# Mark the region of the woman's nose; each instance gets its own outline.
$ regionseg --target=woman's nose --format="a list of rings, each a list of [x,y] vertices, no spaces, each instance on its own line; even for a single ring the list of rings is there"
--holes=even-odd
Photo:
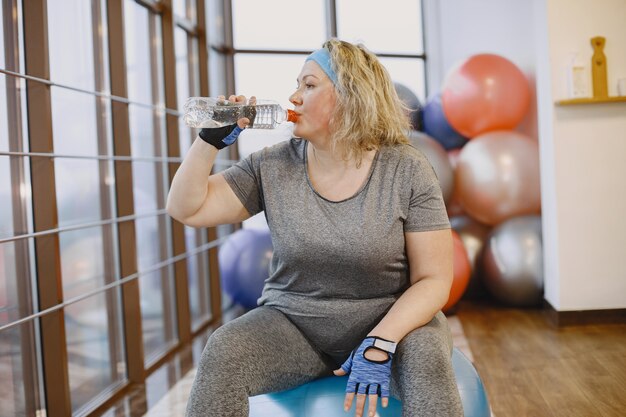
[[[297,105],[301,104],[301,97],[299,93],[299,90],[296,90],[289,98],[289,100],[292,104]]]

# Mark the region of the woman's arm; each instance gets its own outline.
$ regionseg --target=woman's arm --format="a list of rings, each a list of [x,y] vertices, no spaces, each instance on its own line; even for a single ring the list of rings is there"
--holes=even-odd
[[[240,222],[251,216],[237,197],[221,174],[211,175],[211,171],[219,149],[223,148],[233,143],[241,131],[250,124],[250,120],[244,117],[237,121],[237,125],[232,128],[225,127],[217,129],[204,129],[194,142],[174,176],[168,197],[166,208],[168,214],[177,220],[189,226],[196,227],[210,227],[218,225]],[[240,103],[247,103],[246,97],[230,95],[229,101]],[[251,103],[255,102],[257,98],[251,97]]]
[[[434,316],[447,302],[453,278],[453,253],[452,238],[450,229],[425,232],[405,232],[406,251],[409,265],[411,286],[402,295],[378,324],[368,335],[399,343],[407,334],[431,321]],[[378,384],[389,384],[391,369],[389,364],[385,377],[379,378],[384,372],[380,369],[383,365],[371,361],[386,361],[389,357],[387,352],[376,349],[369,349],[362,354],[366,361],[353,355],[348,360],[354,357],[361,365],[365,364],[366,371],[362,369],[360,377],[374,375]],[[363,414],[366,395],[357,395],[356,407],[358,417]],[[344,411],[349,410],[355,397],[355,392],[348,391],[344,401]],[[375,412],[378,395],[369,395],[369,411],[371,416]],[[334,371],[335,375],[345,375],[344,366]],[[383,396],[381,402],[383,408],[388,406],[388,397]]]
[[[240,222],[250,217],[248,212],[227,183],[221,174],[210,175],[218,150],[198,137],[193,144],[175,175],[169,192],[166,209],[169,215],[181,222],[192,227],[209,227],[224,224]]]
[[[453,278],[453,250],[452,237],[450,229],[424,232],[405,232],[406,250],[408,259],[411,285],[395,303],[386,315],[369,334],[393,341],[398,342],[413,330],[430,322],[436,313],[441,310],[448,300]]]

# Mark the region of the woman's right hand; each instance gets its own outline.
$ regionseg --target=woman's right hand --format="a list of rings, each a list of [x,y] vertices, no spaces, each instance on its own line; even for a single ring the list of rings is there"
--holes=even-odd
[[[256,115],[256,111],[253,110],[246,115],[250,117],[243,117],[237,120],[237,122],[230,125],[218,128],[203,128],[199,133],[200,138],[207,143],[214,146],[219,150],[234,143],[237,139],[239,135],[245,128],[251,124],[251,119],[253,120]],[[252,105],[256,104],[256,97],[252,96],[248,102],[245,96],[241,95],[238,96],[232,95],[228,99],[228,101],[236,103],[248,104]],[[221,95],[217,98],[225,101],[225,96]]]
[[[237,96],[231,95],[228,100],[231,102],[244,104],[242,115],[242,118],[238,120],[238,125],[240,121],[247,122],[244,127],[252,127],[254,123],[256,116],[256,108],[257,100],[255,96],[251,96],[249,100],[246,100],[246,97],[242,95]],[[218,99],[223,99],[225,96],[218,96]]]

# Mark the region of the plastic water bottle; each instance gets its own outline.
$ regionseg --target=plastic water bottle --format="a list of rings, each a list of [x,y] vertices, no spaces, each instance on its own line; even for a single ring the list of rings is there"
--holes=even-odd
[[[295,122],[297,119],[297,114],[292,110],[284,110],[277,102],[268,100],[256,100],[256,104],[245,104],[209,97],[190,97],[186,102],[183,109],[184,114],[183,119],[186,125],[195,128],[208,128],[219,127],[232,124],[242,117],[247,117],[251,122],[248,128],[263,129],[274,129],[280,124],[286,121]]]

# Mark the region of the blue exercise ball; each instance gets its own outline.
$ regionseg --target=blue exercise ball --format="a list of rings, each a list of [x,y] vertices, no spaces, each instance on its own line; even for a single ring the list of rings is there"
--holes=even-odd
[[[269,267],[273,252],[273,247],[269,230],[240,229],[229,236],[221,246],[218,255],[222,288],[236,303],[248,309],[256,308],[258,299],[261,295],[265,280],[269,277]]]
[[[423,115],[424,131],[429,135],[441,143],[444,148],[448,150],[462,147],[469,140],[453,129],[449,123],[444,113],[441,98],[441,93],[439,92],[427,100],[426,106],[424,108]]]
[[[250,408],[249,417],[343,417],[347,415],[353,415],[356,401],[353,402],[351,414],[346,414],[343,410],[343,404],[348,376],[339,377],[331,376],[305,384],[293,389],[276,393],[260,395],[249,398]],[[464,412],[464,417],[491,417],[490,408],[482,381],[473,365],[459,350],[455,348],[452,355],[452,362],[455,374]],[[402,403],[394,398],[390,398],[388,408],[382,408],[379,403],[376,414],[381,417],[396,417],[402,415]]]

